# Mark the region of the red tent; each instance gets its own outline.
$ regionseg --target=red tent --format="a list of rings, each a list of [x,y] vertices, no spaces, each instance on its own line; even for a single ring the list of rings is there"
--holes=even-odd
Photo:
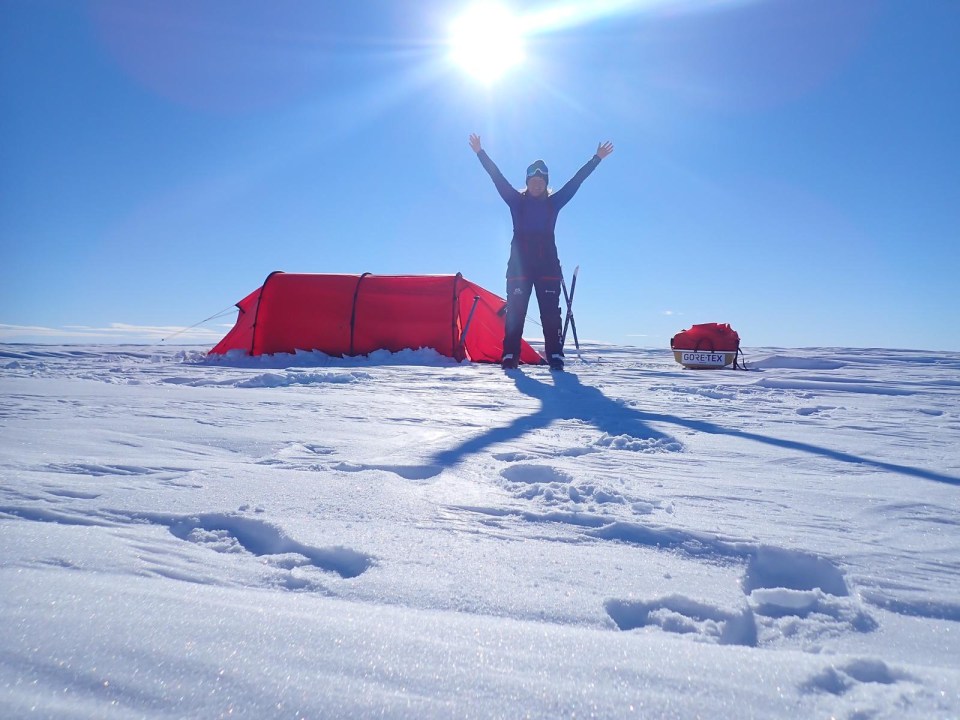
[[[431,347],[446,356],[478,362],[500,362],[502,351],[505,300],[460,276],[394,276],[278,273],[269,274],[262,286],[237,303],[239,313],[235,326],[210,352],[219,355],[238,348],[252,355],[293,352],[297,350],[318,350],[330,355],[343,356],[363,355],[379,349],[394,351]],[[541,356],[524,341],[520,361],[530,364],[543,363]]]

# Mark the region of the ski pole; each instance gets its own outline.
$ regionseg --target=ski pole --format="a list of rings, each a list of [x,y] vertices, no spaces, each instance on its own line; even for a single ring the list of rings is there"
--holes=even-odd
[[[579,269],[579,264],[575,269],[573,274],[569,294],[568,292],[565,281],[561,273],[561,284],[567,308],[565,320],[561,338],[561,349],[564,345],[568,330],[573,323],[575,341],[579,351],[579,345],[576,336],[575,324],[573,319],[572,304],[576,286]]]

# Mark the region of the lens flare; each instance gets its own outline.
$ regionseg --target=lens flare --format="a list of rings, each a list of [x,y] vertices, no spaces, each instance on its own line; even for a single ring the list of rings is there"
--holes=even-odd
[[[476,79],[487,84],[497,81],[508,71],[522,62],[524,58],[524,48],[522,27],[518,19],[504,6],[492,3],[485,3],[472,6],[452,24],[450,39],[450,59]]]

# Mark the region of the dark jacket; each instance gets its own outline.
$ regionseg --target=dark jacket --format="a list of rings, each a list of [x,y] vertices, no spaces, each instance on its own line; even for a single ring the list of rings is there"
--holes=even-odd
[[[513,224],[513,233],[510,258],[507,269],[507,278],[527,277],[531,278],[554,277],[559,278],[561,274],[555,238],[555,226],[558,213],[574,195],[582,183],[593,171],[601,161],[596,154],[559,190],[551,194],[535,197],[514,189],[482,148],[478,154],[479,160],[491,177],[499,193],[510,208]]]

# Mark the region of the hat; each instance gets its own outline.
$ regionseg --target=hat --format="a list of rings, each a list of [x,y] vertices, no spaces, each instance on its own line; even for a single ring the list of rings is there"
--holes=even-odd
[[[527,179],[530,179],[531,177],[540,176],[544,178],[545,182],[549,182],[549,172],[547,167],[543,160],[537,160],[528,166],[526,174]]]

